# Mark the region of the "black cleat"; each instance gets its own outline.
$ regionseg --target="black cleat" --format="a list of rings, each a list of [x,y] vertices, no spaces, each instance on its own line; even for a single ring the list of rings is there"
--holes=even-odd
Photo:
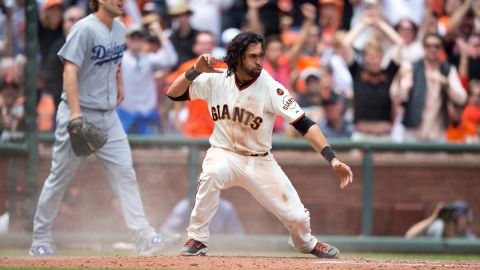
[[[338,258],[338,256],[340,252],[337,248],[326,243],[324,243],[320,241],[318,241],[314,248],[310,253],[310,254],[314,255],[319,258],[324,258],[333,259]]]
[[[189,239],[180,250],[180,255],[189,256],[203,256],[207,254],[208,248],[206,245],[200,242],[193,239]]]

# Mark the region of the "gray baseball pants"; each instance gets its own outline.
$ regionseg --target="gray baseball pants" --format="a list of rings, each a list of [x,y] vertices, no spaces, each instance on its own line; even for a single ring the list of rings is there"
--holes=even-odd
[[[115,110],[99,111],[82,108],[82,115],[108,134],[108,142],[94,154],[101,163],[108,180],[120,202],[124,219],[128,228],[134,231],[138,237],[146,239],[154,235],[155,231],[149,224],[145,215],[134,170],[132,164],[131,150],[125,133]],[[32,246],[53,243],[53,222],[58,212],[65,193],[83,158],[76,156],[72,150],[67,127],[70,117],[69,106],[62,100],[57,113],[57,127],[55,133],[55,142],[53,148],[52,164],[50,174],[44,183],[38,202],[34,219]]]

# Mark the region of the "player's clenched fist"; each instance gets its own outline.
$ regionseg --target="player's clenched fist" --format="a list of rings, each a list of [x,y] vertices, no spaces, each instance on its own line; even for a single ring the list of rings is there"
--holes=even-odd
[[[200,73],[206,72],[207,73],[221,73],[224,72],[220,69],[214,68],[216,61],[216,60],[212,55],[208,54],[202,54],[197,60],[194,66],[195,71],[196,71]]]
[[[342,189],[346,187],[349,183],[352,183],[353,179],[353,174],[349,166],[341,162],[337,159],[333,159],[331,164],[334,171],[341,177],[341,181],[340,188]]]

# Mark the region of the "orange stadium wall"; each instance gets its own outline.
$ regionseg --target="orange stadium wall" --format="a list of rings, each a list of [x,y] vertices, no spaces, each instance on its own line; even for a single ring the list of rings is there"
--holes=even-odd
[[[418,154],[387,154],[374,155],[374,185],[373,196],[374,218],[373,229],[374,235],[402,235],[410,225],[430,214],[436,202],[460,199],[466,200],[472,207],[475,218],[473,228],[476,234],[480,236],[480,161],[476,155]],[[340,154],[342,158],[350,164],[354,172],[354,183],[345,190],[341,191],[338,186],[339,182],[324,160],[312,152],[282,152],[273,152],[280,164],[292,181],[304,204],[311,214],[312,231],[316,234],[329,235],[361,235],[362,179],[361,153]],[[103,231],[123,233],[127,230],[108,182],[95,158],[88,158],[81,166],[72,183],[73,187],[70,198],[65,202],[55,224],[55,231]],[[187,195],[187,150],[133,150],[134,163],[145,208],[148,218],[155,227],[160,226],[176,202]],[[279,222],[253,199],[248,193],[239,188],[233,188],[222,193],[223,198],[231,201],[236,208],[247,233],[260,234],[283,234],[287,232]],[[4,212],[6,207],[4,201],[8,198],[7,159],[6,155],[0,155],[0,199],[0,213]],[[41,148],[39,165],[37,195],[49,171],[51,159],[51,148]],[[21,202],[23,197],[22,183],[24,176],[25,160],[20,158],[17,161],[17,196]],[[12,231],[23,231],[22,221],[18,219],[13,225]],[[22,215],[21,203],[17,207],[16,215]],[[204,158],[201,153],[200,161]]]

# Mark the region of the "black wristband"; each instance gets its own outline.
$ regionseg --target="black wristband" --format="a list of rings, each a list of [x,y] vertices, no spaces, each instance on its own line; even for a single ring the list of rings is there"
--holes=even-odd
[[[185,76],[187,80],[192,81],[201,74],[201,73],[195,70],[194,67],[192,67],[187,71],[185,72]]]
[[[333,150],[330,146],[327,146],[322,149],[321,154],[329,163],[335,158],[336,158],[335,152]]]

